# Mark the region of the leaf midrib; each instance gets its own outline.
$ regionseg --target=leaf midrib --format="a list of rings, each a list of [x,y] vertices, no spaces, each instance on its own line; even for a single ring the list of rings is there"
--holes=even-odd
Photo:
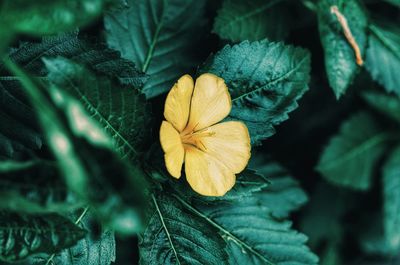
[[[340,156],[338,159],[322,164],[317,167],[317,169],[322,170],[328,170],[333,168],[343,163],[344,162],[352,160],[355,157],[371,148],[388,140],[392,138],[394,135],[393,133],[383,132],[381,133],[375,134],[374,136],[370,137],[345,154]]]
[[[303,57],[296,66],[289,71],[274,79],[268,82],[263,86],[256,89],[254,89],[243,94],[237,97],[232,99],[232,103],[245,97],[256,91],[261,90],[272,85],[281,81],[287,78],[293,74],[295,72],[302,67],[304,62],[308,59],[308,55],[307,55]]]
[[[136,156],[137,152],[133,147],[128,141],[127,139],[120,134],[118,130],[113,127],[110,123],[90,101],[81,91],[79,87],[75,86],[74,82],[67,76],[57,68],[55,66],[54,70],[58,72],[75,90],[79,95],[84,102],[94,113],[94,115],[96,115],[100,117],[100,122],[101,122],[105,123],[106,127],[112,129],[112,130],[119,139],[122,140],[123,144],[129,148]]]
[[[208,217],[183,200],[178,196],[174,194],[173,196],[184,206],[189,210],[205,220],[220,231],[230,238],[238,244],[239,244],[250,251],[252,253],[269,265],[278,265],[267,259],[260,253],[252,247],[245,242],[244,242],[220,225],[212,220]]]
[[[400,59],[400,54],[395,50],[393,48],[391,44],[387,42],[386,37],[384,36],[379,32],[380,30],[379,28],[373,25],[372,24],[369,28],[371,31],[384,46],[389,50],[399,59]]]

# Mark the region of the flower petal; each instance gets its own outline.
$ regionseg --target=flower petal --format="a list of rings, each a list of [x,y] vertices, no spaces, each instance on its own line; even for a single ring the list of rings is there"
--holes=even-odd
[[[250,139],[248,129],[244,123],[236,121],[229,121],[214,125],[205,129],[210,135],[199,139],[204,147],[205,151],[229,168],[234,173],[239,173],[246,167],[250,158],[250,153],[251,149],[250,144]]]
[[[197,131],[212,125],[224,119],[229,113],[231,109],[231,98],[227,87],[223,79],[213,74],[206,73],[201,75],[196,81],[191,104],[189,122],[186,130],[191,131]]]
[[[192,146],[186,146],[185,165],[185,171],[187,180],[191,187],[197,192],[202,195],[209,196],[222,196],[234,186],[236,177],[224,164],[208,154]]]
[[[167,170],[172,176],[176,178],[180,178],[181,174],[182,165],[184,160],[184,149],[178,131],[173,127],[171,123],[163,121],[160,130],[160,140],[162,148],[165,153],[165,157],[164,155]]]
[[[188,75],[184,75],[177,81],[168,94],[165,104],[164,113],[165,118],[180,132],[184,129],[188,121],[190,107],[190,103],[192,96],[194,84],[192,77]]]

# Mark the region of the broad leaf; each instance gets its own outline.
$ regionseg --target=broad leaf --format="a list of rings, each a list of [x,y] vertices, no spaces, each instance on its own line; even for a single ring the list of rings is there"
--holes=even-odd
[[[287,35],[289,31],[290,15],[287,8],[281,4],[279,4],[282,0],[265,1],[261,0],[250,1],[232,0],[224,0],[221,8],[219,11],[214,23],[213,30],[216,33],[222,38],[236,42],[245,40],[254,41],[261,40],[267,38],[271,40],[281,40]]]
[[[398,70],[400,67],[400,31],[396,25],[382,26],[372,24],[369,28],[370,28],[369,44],[366,55],[366,67],[371,74],[373,79],[383,86],[389,92],[393,91],[398,95],[400,95],[400,78],[398,74]]]
[[[35,35],[55,34],[64,31],[71,30],[84,25],[88,23],[101,14],[104,0],[38,0],[34,1],[16,0],[3,0],[0,9],[0,31],[11,31],[17,33],[23,33]]]
[[[201,221],[199,217],[182,208],[182,206],[176,199],[162,195],[153,199],[154,205],[148,226],[145,231],[142,239],[140,243],[140,265],[153,264],[162,264],[166,265],[185,264],[201,264],[220,265],[227,264],[226,260],[227,258],[224,249],[225,243],[219,235],[214,227]]]
[[[141,229],[141,215],[138,207],[145,205],[146,200],[144,194],[146,190],[146,185],[141,168],[136,165],[129,165],[116,154],[113,149],[113,139],[106,134],[101,126],[87,114],[81,104],[66,93],[53,84],[47,87],[42,87],[28,76],[11,61],[6,60],[8,68],[19,77],[30,98],[35,109],[49,145],[58,163],[60,170],[68,187],[80,197],[94,206],[97,214],[105,224],[122,233],[134,233]]]
[[[360,112],[353,115],[341,125],[339,133],[333,137],[331,139],[321,155],[318,165],[316,169],[320,172],[325,179],[334,184],[343,186],[359,190],[367,190],[370,186],[374,167],[376,163],[385,150],[386,142],[391,135],[382,131],[376,121],[367,112]]]
[[[331,11],[331,6],[337,6],[339,11],[346,19],[350,30],[361,52],[363,57],[367,43],[367,17],[361,5],[358,0],[319,0],[318,16],[320,36],[324,50],[325,58],[325,66],[330,86],[333,90],[337,98],[344,94],[352,82],[360,67],[356,63],[355,52],[344,35],[343,29],[339,22],[337,17]]]
[[[23,259],[30,255],[38,253],[47,253],[51,254],[60,250],[74,245],[77,241],[85,236],[85,231],[71,222],[67,218],[54,214],[30,215],[4,211],[0,211],[0,261],[15,261]]]
[[[105,26],[107,34],[107,39],[109,46],[121,52],[123,57],[129,59],[133,62],[144,72],[150,76],[150,78],[143,88],[143,92],[146,94],[147,98],[152,98],[169,90],[178,77],[192,70],[197,64],[193,52],[199,38],[203,17],[203,12],[204,0],[168,0],[164,1],[154,0],[126,0],[121,6],[112,10],[105,15]]]
[[[17,158],[21,156],[32,155],[32,151],[40,149],[43,144],[42,137],[35,116],[34,112],[22,90],[17,87],[9,87],[4,80],[0,80],[0,117],[2,122],[0,124],[0,158]]]
[[[265,41],[251,42],[245,41],[237,45],[228,45],[209,59],[202,68],[200,72],[209,72],[218,75],[224,79],[230,91],[232,100],[232,109],[228,119],[241,120],[246,123],[250,133],[252,144],[256,144],[275,133],[274,126],[288,119],[288,113],[297,108],[297,101],[308,88],[310,65],[310,56],[306,50],[264,40]]]
[[[397,97],[387,94],[381,92],[373,91],[365,91],[362,95],[364,99],[370,106],[378,111],[384,115],[400,123],[400,99]]]
[[[110,231],[102,231],[99,233],[95,233],[92,221],[91,215],[85,215],[79,222],[79,226],[88,231],[86,237],[79,241],[72,247],[64,249],[60,252],[54,253],[54,256],[46,254],[33,257],[29,259],[31,265],[42,265],[46,263],[56,265],[109,265],[116,261],[116,246],[114,233]]]
[[[63,58],[59,57],[55,59],[45,59],[44,61],[49,73],[48,78],[50,82],[69,91],[77,97],[81,101],[93,118],[98,120],[101,124],[115,140],[117,149],[123,157],[128,157],[133,160],[138,159],[141,151],[143,151],[146,138],[149,134],[150,130],[150,114],[148,106],[144,97],[135,88],[127,86],[120,86],[114,83],[109,79],[102,76],[96,76],[83,67]]]
[[[279,221],[273,217],[271,211],[267,207],[263,206],[257,198],[252,197],[248,197],[238,201],[231,201],[222,199],[211,203],[195,203],[193,206],[181,201],[186,207],[204,218],[204,220],[212,224],[218,228],[220,233],[227,243],[227,248],[230,264],[292,264],[317,264],[318,258],[304,245],[308,237],[291,229],[291,222],[285,221]]]
[[[78,202],[76,197],[72,193],[68,191],[63,181],[59,177],[58,170],[55,163],[51,161],[36,160],[22,162],[12,161],[0,161],[0,208],[3,209],[28,213],[51,212],[66,212],[83,206]]]
[[[392,249],[400,250],[400,211],[399,213],[400,205],[400,146],[397,146],[391,154],[388,160],[385,164],[383,168],[383,180],[382,178],[384,209],[383,213],[384,215],[383,219],[384,233],[386,242],[390,245]]]

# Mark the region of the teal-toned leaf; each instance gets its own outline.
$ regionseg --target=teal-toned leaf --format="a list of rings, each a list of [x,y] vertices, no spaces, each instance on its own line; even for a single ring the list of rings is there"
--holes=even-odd
[[[42,265],[46,263],[56,265],[109,265],[116,261],[116,245],[114,232],[105,230],[98,233],[93,229],[93,218],[87,214],[79,222],[79,226],[88,231],[86,237],[79,241],[72,247],[64,249],[53,256],[48,254],[43,254],[35,256],[29,259],[30,265]]]
[[[202,216],[207,222],[211,223],[218,228],[221,235],[227,243],[227,250],[229,258],[229,264],[300,264],[317,264],[318,259],[308,248],[305,244],[307,240],[306,236],[297,232],[291,228],[291,222],[278,220],[273,217],[271,211],[260,202],[257,198],[251,197],[247,197],[237,201],[224,200],[223,198],[212,203],[197,203],[193,206],[181,201],[188,208]]]
[[[0,9],[0,31],[6,29],[18,33],[22,33],[34,35],[38,35],[55,34],[60,32],[74,29],[87,24],[102,13],[103,5],[104,0],[39,0],[35,1],[15,0],[3,0]]]
[[[67,188],[61,178],[59,178],[58,170],[55,163],[51,161],[37,160],[24,161],[26,162],[8,161],[0,161],[0,208],[2,209],[28,213],[59,212],[67,212],[82,207],[82,203],[77,201],[77,198],[70,192],[68,192]]]
[[[65,248],[70,247],[76,243],[77,241],[85,236],[86,232],[82,229],[71,222],[66,218],[55,214],[39,215],[30,215],[4,211],[0,211],[0,261],[15,261],[23,259],[30,255],[38,253],[53,253]]]
[[[267,38],[270,40],[282,40],[289,32],[290,15],[287,7],[281,4],[282,0],[265,1],[259,0],[252,1],[230,0],[224,0],[221,9],[219,10],[213,26],[213,31],[218,34],[221,38],[236,42],[247,40],[252,41],[261,40]]]
[[[23,72],[20,68],[10,61],[6,61],[8,68],[20,78],[21,82],[32,102],[44,131],[49,146],[57,161],[62,175],[68,187],[80,197],[92,205],[103,223],[119,232],[127,234],[135,233],[141,229],[142,218],[140,209],[146,204],[145,194],[147,187],[142,170],[138,166],[129,164],[122,160],[113,150],[114,143],[112,138],[107,135],[101,126],[86,113],[82,105],[63,90],[52,84],[47,87],[42,87]]]
[[[373,108],[395,121],[400,122],[400,100],[398,97],[380,92],[374,91],[366,91],[362,93],[362,95],[365,101]]]
[[[394,5],[398,7],[400,7],[400,1],[398,0],[385,0],[385,1]]]
[[[394,92],[398,95],[400,95],[400,78],[397,73],[400,66],[400,31],[397,25],[379,26],[380,25],[371,24],[369,28],[370,29],[369,44],[366,54],[366,67],[375,81],[382,85],[388,92]]]
[[[101,124],[114,139],[116,144],[115,147],[123,157],[128,157],[133,160],[138,159],[145,147],[145,141],[150,132],[150,122],[151,118],[149,109],[145,99],[134,87],[128,86],[120,86],[114,83],[109,79],[102,76],[96,76],[83,67],[63,58],[59,57],[55,59],[45,59],[44,61],[48,71],[48,78],[50,82],[69,91],[77,97],[83,104],[94,119],[98,120]]]
[[[339,133],[333,137],[331,139],[321,155],[319,162],[316,168],[322,175],[325,179],[334,184],[358,190],[367,190],[371,185],[373,170],[376,163],[385,150],[386,142],[390,136],[387,132],[383,132],[372,116],[365,112],[360,112],[353,115],[341,125]]]
[[[346,18],[348,26],[360,50],[362,56],[364,56],[365,50],[367,43],[367,17],[359,1],[357,0],[320,0],[318,8],[318,21],[321,42],[324,49],[325,61],[325,66],[330,86],[333,90],[337,98],[344,94],[352,82],[360,67],[356,63],[355,52],[344,35],[343,29],[338,20],[337,16],[331,12],[331,6],[337,6],[339,11]]]
[[[391,249],[400,249],[400,211],[399,213],[400,205],[400,146],[397,146],[391,154],[388,160],[383,167],[383,177],[382,181],[383,191],[383,199],[384,203],[383,210],[384,217],[383,222],[385,239],[388,245],[389,244]]]
[[[105,26],[107,34],[107,41],[110,47],[120,51],[123,57],[128,59],[135,63],[141,70],[150,76],[142,91],[149,99],[168,91],[179,77],[187,72],[192,71],[197,64],[193,52],[199,39],[203,17],[204,0],[166,0],[162,1],[156,0],[127,0],[121,2],[121,6],[107,13],[105,17]]]
[[[0,124],[0,158],[16,158],[23,156],[30,155],[32,151],[40,149],[43,144],[43,142],[39,127],[36,121],[35,114],[21,88],[10,87],[2,80],[0,80],[0,118],[2,122]]]
[[[227,258],[224,249],[225,243],[218,234],[214,227],[201,221],[199,217],[183,209],[182,205],[176,199],[162,195],[154,198],[154,207],[151,214],[150,221],[143,235],[140,245],[140,265],[153,264],[162,264],[166,265],[173,264],[201,264],[220,265],[227,264]]]
[[[246,41],[234,46],[228,45],[209,59],[199,72],[210,72],[223,78],[228,86],[232,100],[232,109],[228,119],[239,120],[245,122],[249,130],[252,144],[256,144],[275,133],[274,126],[288,119],[288,113],[297,108],[297,101],[308,88],[310,65],[310,56],[306,50],[264,40],[265,41],[251,42]]]
[[[267,207],[271,210],[273,216],[279,219],[287,218],[291,212],[297,210],[308,201],[308,196],[300,186],[299,182],[291,176],[287,170],[267,156],[262,155],[257,153],[253,153],[249,166],[253,168],[257,169],[257,173],[265,177],[271,183],[264,189],[257,196],[263,205]]]

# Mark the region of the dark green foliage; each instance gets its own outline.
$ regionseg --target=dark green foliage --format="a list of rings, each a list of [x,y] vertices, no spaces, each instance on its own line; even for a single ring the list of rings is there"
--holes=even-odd
[[[365,190],[369,188],[371,184],[374,167],[384,150],[386,142],[391,135],[386,132],[382,131],[376,121],[367,112],[360,112],[347,119],[341,126],[339,134],[333,137],[323,152],[316,169],[329,181],[335,184],[359,190]]]
[[[232,100],[232,110],[228,118],[244,121],[249,129],[252,144],[256,144],[275,133],[274,126],[288,119],[288,113],[297,108],[297,101],[308,88],[310,65],[310,56],[306,50],[264,40],[265,41],[251,42],[246,41],[234,46],[227,45],[220,51],[209,59],[201,69],[201,72],[210,72],[223,78],[228,86]]]
[[[400,70],[399,0],[273,0],[269,1],[209,0],[0,0],[0,263],[6,265],[157,265],[161,264],[274,265],[335,265],[344,264],[383,265],[396,263],[400,256],[400,172]],[[206,197],[198,194],[187,184],[184,166],[181,179],[173,179],[166,169],[159,133],[167,93],[181,75],[190,74],[194,79],[204,73],[214,73],[225,80],[232,100],[232,109],[226,119],[244,123],[249,129],[252,147],[249,165],[236,175],[235,185],[222,197]],[[202,137],[216,137],[213,133]]]
[[[281,4],[282,0],[265,1],[259,0],[253,1],[225,0],[215,19],[213,30],[216,33],[223,39],[227,39],[236,42],[247,40],[252,41],[261,40],[267,38],[271,40],[282,40],[288,33],[290,29],[289,25],[291,22],[288,7]]]
[[[400,96],[400,78],[397,71],[400,66],[400,31],[396,25],[388,25],[382,26],[371,24],[370,27],[369,45],[366,54],[366,67],[371,74],[371,76],[389,92],[394,92]]]
[[[121,52],[122,56],[130,60],[138,65],[139,69],[150,76],[142,90],[148,99],[166,92],[171,88],[174,83],[180,76],[189,71],[193,70],[197,63],[194,54],[194,50],[202,30],[204,0],[168,0],[164,1],[154,0],[128,0],[126,1],[121,1],[117,7],[106,14],[105,19],[105,26],[107,33],[107,41],[109,46]]]
[[[363,8],[358,0],[320,0],[318,8],[318,21],[321,40],[324,50],[326,72],[328,77],[329,83],[337,98],[344,94],[352,82],[360,67],[356,63],[355,52],[344,35],[342,26],[340,25],[336,16],[331,11],[331,6],[337,6],[339,10],[345,17],[352,34],[361,51],[361,56],[364,56],[365,49],[367,44],[367,17],[364,12]]]
[[[17,261],[23,259],[32,254],[45,252],[50,254],[73,245],[78,240],[85,236],[85,231],[65,218],[56,214],[29,215],[6,211],[0,211],[0,260],[5,261]]]

